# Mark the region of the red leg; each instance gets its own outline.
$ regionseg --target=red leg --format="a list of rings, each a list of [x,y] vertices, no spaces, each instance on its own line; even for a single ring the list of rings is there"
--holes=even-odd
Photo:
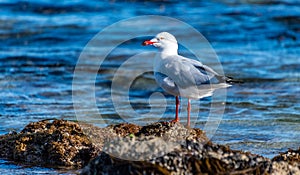
[[[179,111],[179,107],[180,103],[179,98],[180,97],[176,96],[176,110],[175,119],[170,122],[179,122],[179,113],[178,115]]]
[[[190,112],[191,108],[190,99],[188,99],[187,114],[188,112],[187,125],[189,128],[190,126]]]

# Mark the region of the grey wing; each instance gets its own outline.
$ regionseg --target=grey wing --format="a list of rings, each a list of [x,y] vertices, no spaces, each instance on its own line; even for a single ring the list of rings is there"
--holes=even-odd
[[[192,86],[193,87],[185,89],[183,88],[179,88],[173,80],[169,77],[164,74],[158,72],[154,72],[155,79],[159,86],[168,93],[173,95],[176,96],[181,96],[194,99],[197,99],[210,96],[212,95],[214,90],[222,88],[226,88],[231,86],[225,83],[215,84],[214,85],[210,84],[203,84],[202,83],[201,88],[196,88]]]
[[[173,80],[169,77],[164,74],[158,72],[154,72],[154,76],[156,81],[159,86],[167,92],[171,94],[176,96],[179,95],[179,90],[177,86]]]
[[[200,71],[206,74],[210,74],[209,75],[211,78],[216,75],[220,75],[211,68],[206,65],[205,65],[198,61],[191,59],[184,59],[185,62],[188,62],[193,65]]]
[[[217,83],[243,83],[243,81],[234,79],[234,78],[221,75],[216,72],[211,68],[209,66],[205,65],[198,61],[190,59],[186,59],[184,60],[194,65],[198,70],[204,74],[207,74],[209,76],[209,80],[212,82],[217,81]]]
[[[211,68],[205,65],[198,61],[190,59],[185,58],[181,61],[183,61],[183,63],[192,65],[194,68],[195,69],[191,69],[193,77],[197,85],[206,84],[210,82],[212,78],[216,77],[214,76],[218,76],[220,75]]]
[[[199,71],[203,74],[205,74],[209,77],[207,77],[210,81],[212,83],[242,83],[242,81],[240,80],[236,80],[231,77],[226,77],[228,76],[221,75],[216,72],[211,68],[209,66],[205,65],[198,61],[190,59],[184,59],[185,62],[188,62],[194,66]]]

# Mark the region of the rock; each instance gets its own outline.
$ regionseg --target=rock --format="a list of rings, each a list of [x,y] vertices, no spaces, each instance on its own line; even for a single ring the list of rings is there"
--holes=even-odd
[[[294,163],[291,164],[287,162],[281,161],[273,161],[269,167],[268,172],[269,174],[276,175],[299,175],[300,173],[300,168],[299,163],[294,162]]]
[[[294,150],[290,149],[286,152],[285,153],[281,153],[277,156],[276,156],[271,160],[276,161],[285,161],[291,164],[293,164],[295,162],[300,163],[300,148],[297,149],[299,150]]]
[[[81,167],[86,164],[101,151],[96,147],[93,144],[83,132],[83,131],[78,123],[61,120],[44,120],[42,121],[28,124],[20,133],[15,133],[4,135],[0,137],[0,155],[1,157],[19,162],[30,163],[34,165],[55,166],[53,167],[62,166],[66,166]]]
[[[110,126],[103,128],[99,128],[89,124],[60,120],[42,120],[44,121],[34,122],[29,124],[19,133],[16,132],[0,136],[0,157],[20,162],[29,163],[40,166],[50,166],[54,167],[61,166],[71,166],[75,168],[79,168],[85,165],[93,158],[101,152],[105,143],[109,146],[110,141],[116,142],[117,137],[120,139],[130,135],[136,137],[135,135],[164,135],[161,129],[163,129],[169,137],[178,131],[173,133],[171,125],[173,124],[167,122],[163,125],[158,123],[142,127],[137,125],[125,123]],[[204,132],[192,131],[194,137],[202,135],[204,139]],[[189,132],[181,125],[175,125],[179,129],[185,130],[185,134]],[[152,134],[149,134],[149,127],[153,129]],[[162,125],[161,128],[157,126]],[[159,128],[155,130],[154,128]]]
[[[114,155],[119,158],[124,159],[136,161],[138,160],[142,161],[151,159],[151,158],[163,155],[171,151],[175,148],[179,148],[181,144],[186,142],[186,140],[190,140],[194,139],[200,142],[208,142],[208,139],[203,131],[196,129],[189,129],[185,128],[182,124],[178,123],[162,122],[158,122],[145,126],[139,128],[139,130],[135,129],[133,132],[129,132],[121,135],[127,135],[127,137],[114,137],[107,140],[106,144],[103,149],[107,154]],[[132,124],[128,124],[126,127],[138,128]],[[123,123],[121,128],[125,128]],[[114,131],[116,128],[114,126]]]
[[[109,174],[115,175],[124,174],[163,174],[161,175],[170,174],[177,174],[179,175],[186,174],[254,174],[258,175],[263,174],[271,174],[275,175],[290,174],[300,174],[299,162],[294,162],[276,161],[271,161],[270,159],[257,155],[246,152],[232,150],[225,146],[209,143],[204,143],[192,141],[187,141],[185,145],[181,145],[181,147],[176,149],[161,156],[142,161],[137,161],[122,159],[120,159],[112,155],[103,152],[95,159],[88,164],[81,172],[82,175]],[[126,142],[122,143],[126,145]]]
[[[191,141],[187,140],[185,144],[168,152],[163,155],[147,160],[139,161],[120,159],[104,152],[85,167],[82,171],[82,175],[101,174],[227,174],[231,173],[244,174],[262,174],[266,169],[270,160],[261,156],[239,151],[232,151],[227,147],[210,143],[211,142],[206,143],[196,142],[195,140]],[[122,143],[126,145],[126,142]]]
[[[104,128],[100,128],[89,124],[62,120],[42,120],[44,121],[30,123],[19,133],[15,132],[0,136],[0,157],[28,164],[58,168],[65,167],[78,169],[84,167],[80,173],[84,175],[97,174],[194,174],[300,174],[300,148],[297,150],[290,150],[275,157],[271,160],[262,156],[242,151],[232,150],[228,147],[210,142],[203,131],[199,129],[187,128],[179,123],[162,122],[158,122],[144,126],[140,126],[133,124],[123,123],[116,125],[111,125]]]
[[[183,126],[183,125],[179,123],[169,122],[158,122],[145,126],[140,129],[140,131],[135,134],[137,137],[142,136],[151,136],[162,137],[166,140],[181,141],[186,139],[191,140],[195,139],[200,142],[208,142],[209,140],[206,136],[204,132],[202,130],[195,128],[187,128]]]
[[[139,132],[142,127],[134,124],[122,123],[121,124],[113,125],[108,126],[111,127],[116,133],[117,134],[120,136],[126,136],[131,134],[135,134]]]
[[[273,158],[272,161],[271,172],[275,172],[278,174],[300,174],[300,148],[297,149],[299,150],[294,150],[290,149],[286,152],[285,153],[281,153]]]
[[[226,146],[215,144],[209,142],[204,132],[198,129],[189,129],[178,123],[158,122],[147,126],[141,127],[139,131],[135,131],[134,137],[113,138],[103,147],[103,151],[99,156],[84,167],[81,173],[82,175],[107,174],[119,175],[120,174],[197,174],[285,174],[300,174],[299,165],[299,159],[296,159],[298,163],[292,164],[282,161],[271,160],[262,156],[242,151],[232,150]],[[298,154],[293,152],[288,155],[294,155],[298,158]]]

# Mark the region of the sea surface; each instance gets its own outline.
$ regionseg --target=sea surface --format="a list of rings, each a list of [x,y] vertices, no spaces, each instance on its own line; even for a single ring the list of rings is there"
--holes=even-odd
[[[188,1],[167,1],[163,2],[153,1],[85,1],[81,0],[67,1],[33,0],[28,1],[0,0],[0,135],[15,131],[19,131],[30,122],[51,118],[75,120],[83,120],[103,127],[112,123],[129,122],[143,125],[160,120],[170,120],[174,117],[175,105],[175,98],[165,93],[156,85],[149,67],[155,48],[141,46],[143,39],[150,39],[159,31],[168,31],[200,48],[203,43],[196,40],[195,35],[181,26],[169,24],[157,25],[158,16],[174,18],[193,27],[206,38],[205,43],[209,43],[219,59],[213,59],[210,54],[197,59],[215,68],[223,68],[224,74],[245,81],[227,89],[226,98],[222,103],[225,107],[224,114],[218,117],[216,131],[211,138],[213,142],[228,145],[233,149],[248,151],[271,158],[275,155],[290,148],[297,149],[300,145],[300,0],[282,0],[266,1],[260,0],[246,1],[242,0]],[[0,174],[71,174],[77,172],[17,164],[7,160],[0,160]],[[192,101],[192,118],[194,127],[203,128],[209,118],[213,97]],[[117,111],[113,102],[111,91],[115,75],[127,60],[134,60],[125,67],[122,80],[124,84],[131,82],[127,79],[134,78],[128,92],[121,89],[116,90],[115,97],[122,97]],[[98,33],[122,20],[125,25],[127,20],[144,15],[159,15],[144,17],[149,20],[138,20],[129,23],[125,26],[115,27],[107,33]],[[74,92],[83,94],[82,100],[76,101],[78,106],[86,106],[82,109],[74,108]],[[181,118],[182,122],[186,122],[186,99],[182,99]],[[186,56],[196,57],[188,48],[180,46],[179,53]],[[151,109],[154,114],[161,112],[161,102],[165,102],[166,108],[162,115],[146,115]],[[82,56],[87,62],[81,68],[77,63]],[[78,71],[79,82],[74,84],[74,70]],[[145,36],[130,36],[136,30],[139,35],[145,31]],[[104,51],[109,51],[102,63],[98,62],[104,55]],[[129,107],[125,104],[124,94],[130,100]],[[105,48],[115,44],[115,48],[110,51]],[[94,39],[98,44],[88,47]],[[93,92],[92,96],[84,96],[88,92]],[[90,107],[91,100],[97,109]],[[96,88],[89,90],[91,83]],[[81,54],[88,48],[88,54]],[[135,56],[141,53],[146,53],[140,57]],[[141,75],[137,70],[145,70]]]

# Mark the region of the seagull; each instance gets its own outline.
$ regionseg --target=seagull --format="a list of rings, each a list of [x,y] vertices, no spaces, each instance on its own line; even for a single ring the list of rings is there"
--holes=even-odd
[[[155,57],[153,67],[154,71],[154,75],[156,83],[165,91],[169,94],[175,96],[176,102],[176,110],[175,119],[171,122],[179,122],[179,115],[178,117],[180,103],[179,96],[184,97],[188,99],[187,112],[187,126],[190,127],[190,116],[191,106],[190,99],[200,99],[205,97],[212,96],[214,90],[222,88],[226,88],[231,86],[231,83],[239,82],[238,80],[234,80],[230,77],[227,77],[219,74],[211,68],[207,66],[196,60],[191,59],[178,55],[178,44],[176,38],[171,34],[167,32],[162,32],[158,34],[152,39],[144,41],[141,45],[146,46],[151,45],[158,48],[158,52]]]

